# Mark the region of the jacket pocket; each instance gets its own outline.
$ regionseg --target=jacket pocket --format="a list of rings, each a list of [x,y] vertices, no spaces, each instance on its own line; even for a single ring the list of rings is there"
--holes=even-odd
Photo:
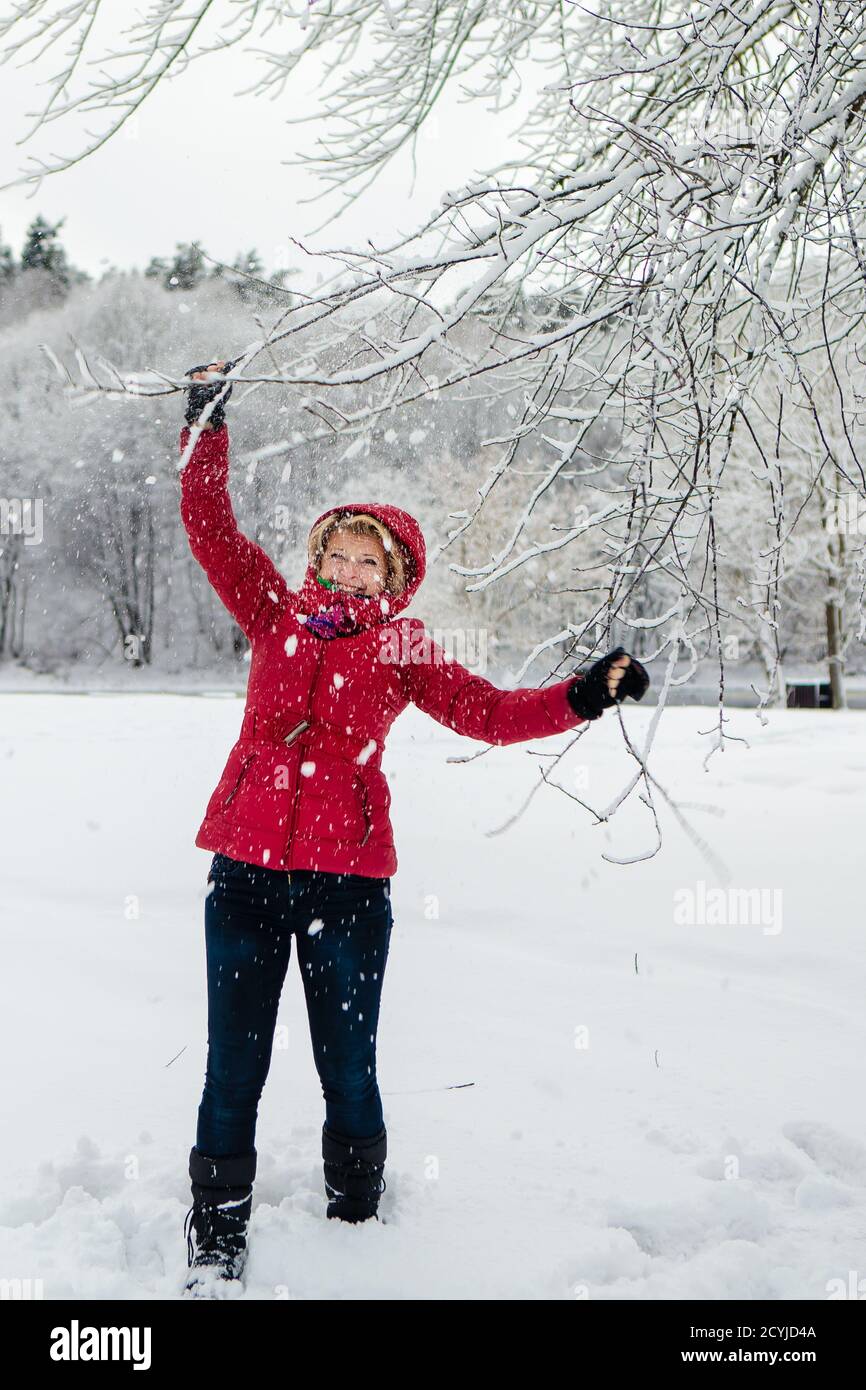
[[[354,774],[355,780],[359,793],[361,806],[365,827],[365,832],[360,842],[361,847],[366,844],[372,831],[372,818],[369,803],[366,784],[361,776],[358,773]]]
[[[236,795],[249,768],[257,755],[253,752],[245,757],[233,786],[223,801],[222,806],[223,811],[227,808]]]

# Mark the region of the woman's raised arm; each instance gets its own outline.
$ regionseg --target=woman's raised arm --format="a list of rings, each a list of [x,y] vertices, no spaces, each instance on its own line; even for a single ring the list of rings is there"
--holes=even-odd
[[[181,514],[193,555],[204,570],[212,586],[250,641],[276,620],[289,604],[292,591],[265,551],[239,530],[228,491],[229,439],[227,427],[223,422],[218,429],[203,428],[181,473]],[[181,430],[180,450],[182,457],[189,443],[190,429],[188,425]]]

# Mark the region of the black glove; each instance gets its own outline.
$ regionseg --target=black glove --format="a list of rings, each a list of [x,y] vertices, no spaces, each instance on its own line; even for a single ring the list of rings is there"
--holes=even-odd
[[[639,702],[650,686],[650,678],[643,665],[620,646],[592,665],[584,676],[577,677],[567,689],[568,699],[576,714],[585,719],[591,720],[599,718],[605,709],[611,707],[628,696]],[[624,655],[630,655],[630,663],[625,669],[617,689],[616,698],[610,695],[607,684],[607,675],[614,662]]]
[[[185,414],[186,422],[190,425],[196,423],[204,406],[218,395],[225,385],[223,380],[208,382],[194,382],[187,390],[187,404]],[[225,419],[224,407],[232,392],[234,386],[230,385],[225,395],[210,414],[208,422],[216,430],[221,429]],[[184,375],[189,376],[196,372],[207,370],[211,362],[190,368]],[[226,362],[221,370],[226,375],[236,364],[239,359]]]

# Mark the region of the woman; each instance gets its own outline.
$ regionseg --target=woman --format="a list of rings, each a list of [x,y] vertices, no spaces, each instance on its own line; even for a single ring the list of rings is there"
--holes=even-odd
[[[223,409],[232,388],[212,377],[233,364],[219,363],[192,370],[187,409],[187,425],[203,420],[181,475],[181,512],[192,552],[251,643],[251,662],[243,723],[195,840],[213,853],[205,911],[208,994],[208,1051],[205,1083],[189,1165],[193,1203],[187,1218],[190,1294],[206,1292],[214,1279],[237,1280],[243,1270],[256,1164],[254,1141],[258,1104],[267,1077],[279,998],[294,936],[302,975],[313,1050],[327,1110],[321,1140],[328,1216],[356,1223],[376,1216],[383,1180],[387,1136],[376,1075],[376,1035],[382,983],[392,925],[390,886],[397,862],[389,816],[390,793],[380,766],[384,742],[393,719],[410,701],[461,734],[498,745],[567,732],[628,695],[640,700],[650,681],[641,665],[618,648],[578,677],[538,689],[502,690],[448,658],[415,618],[400,617],[425,577],[425,540],[415,519],[395,506],[353,503],[329,508],[311,528],[305,581],[293,592],[263,550],[238,531],[227,488],[229,444]],[[181,432],[181,454],[190,445],[189,427]]]

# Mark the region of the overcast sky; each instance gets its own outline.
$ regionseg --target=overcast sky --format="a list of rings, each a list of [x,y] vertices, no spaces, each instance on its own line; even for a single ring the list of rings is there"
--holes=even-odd
[[[304,278],[297,284],[314,283],[320,266],[287,244],[287,235],[298,237],[313,249],[386,243],[421,222],[438,203],[443,191],[457,186],[503,157],[503,146],[517,118],[513,110],[500,116],[452,100],[417,141],[417,173],[413,189],[411,159],[406,151],[354,205],[314,236],[314,229],[340,209],[338,194],[312,204],[301,201],[318,190],[313,174],[280,163],[311,147],[315,125],[286,125],[285,119],[317,110],[318,55],[311,55],[310,66],[290,82],[279,100],[235,95],[255,77],[256,58],[239,48],[203,57],[176,79],[159,87],[144,105],[133,126],[78,166],[44,180],[40,189],[14,188],[0,192],[0,235],[18,254],[26,227],[38,212],[51,221],[67,218],[61,237],[73,262],[94,274],[113,265],[142,268],[153,255],[168,255],[179,241],[199,240],[211,255],[228,260],[255,246],[269,270],[282,265],[301,268]],[[26,118],[46,97],[39,80],[59,67],[59,53],[36,69],[20,57],[0,68],[0,184],[16,176],[28,154],[69,153],[78,149],[78,127],[71,121],[57,121],[26,145],[16,145],[33,123]],[[203,161],[218,150],[219,177],[203,172]],[[93,114],[87,119],[92,130],[102,129]],[[10,0],[0,0],[0,13],[8,11]]]

